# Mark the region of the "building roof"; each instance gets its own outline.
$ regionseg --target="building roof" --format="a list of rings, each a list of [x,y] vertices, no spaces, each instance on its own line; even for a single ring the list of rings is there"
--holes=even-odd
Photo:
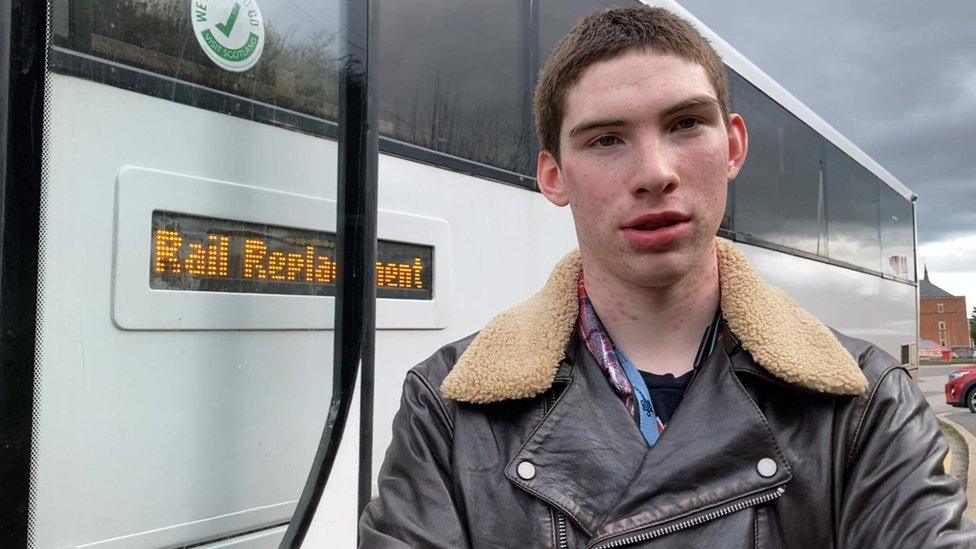
[[[919,281],[919,295],[921,299],[930,298],[948,298],[957,297],[935,285],[930,282],[927,267],[925,265],[923,279]]]
[[[919,292],[921,298],[950,298],[955,296],[933,284],[925,278],[920,281]]]

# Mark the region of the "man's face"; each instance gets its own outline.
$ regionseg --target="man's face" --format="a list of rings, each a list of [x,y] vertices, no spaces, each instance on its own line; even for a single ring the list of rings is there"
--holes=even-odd
[[[554,204],[571,206],[586,269],[597,269],[631,286],[658,287],[675,283],[694,268],[705,265],[724,212],[728,184],[744,162],[747,141],[744,123],[736,114],[725,124],[715,90],[702,66],[673,55],[639,49],[588,67],[566,96],[560,136],[560,162],[544,151],[539,157],[538,180],[541,192]]]

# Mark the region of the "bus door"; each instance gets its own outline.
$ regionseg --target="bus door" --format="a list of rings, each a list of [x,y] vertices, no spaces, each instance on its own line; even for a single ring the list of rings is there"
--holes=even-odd
[[[343,0],[52,0],[48,3],[5,0],[0,13],[3,199],[0,392],[3,477],[0,528],[3,546],[115,548],[140,547],[275,547],[280,543],[299,501],[317,449],[339,473],[326,487],[319,515],[333,542],[340,547],[355,542],[357,421],[355,409],[341,439],[359,359],[336,363],[337,301],[368,316],[372,293],[342,288],[341,252],[353,258],[359,245],[370,262],[369,231],[350,241],[344,228],[376,207],[370,198],[351,221],[340,189],[363,185],[362,148],[341,144],[340,135],[365,135],[362,117],[345,118],[342,92],[351,36],[343,26]],[[409,243],[389,243],[378,250],[391,258],[415,254]],[[333,427],[318,445],[325,424]]]

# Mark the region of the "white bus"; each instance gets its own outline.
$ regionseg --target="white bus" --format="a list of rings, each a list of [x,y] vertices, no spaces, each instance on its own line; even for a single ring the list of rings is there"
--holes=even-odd
[[[530,100],[534,79],[559,36],[584,13],[610,4],[596,0],[371,0],[335,0],[0,0],[0,483],[0,545],[7,547],[112,549],[134,547],[258,548],[278,546],[353,547],[358,509],[372,494],[406,371],[443,344],[470,334],[507,306],[535,292],[558,259],[576,244],[569,211],[552,207],[536,190]],[[728,64],[734,110],[743,114],[750,131],[750,158],[734,183],[720,234],[736,242],[766,277],[836,329],[874,342],[896,356],[917,340],[914,194],[710,30],[701,27]],[[677,3],[654,1],[693,19]]]

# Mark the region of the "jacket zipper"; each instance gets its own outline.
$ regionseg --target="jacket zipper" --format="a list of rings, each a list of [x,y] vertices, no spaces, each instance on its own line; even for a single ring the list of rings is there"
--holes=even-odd
[[[557,547],[560,549],[568,549],[567,525],[565,516],[560,512],[556,510],[557,523],[556,527],[557,533]]]
[[[593,546],[600,549],[620,547],[629,544],[646,541],[666,535],[722,517],[744,509],[771,501],[779,497],[785,493],[785,488],[781,486],[772,491],[750,498],[738,501],[721,508],[681,521],[664,526],[648,530],[636,535]]]
[[[556,521],[556,541],[558,549],[568,549],[567,523],[565,515],[553,507],[553,511]],[[550,391],[545,401],[544,414],[551,410],[557,399],[554,391]]]

